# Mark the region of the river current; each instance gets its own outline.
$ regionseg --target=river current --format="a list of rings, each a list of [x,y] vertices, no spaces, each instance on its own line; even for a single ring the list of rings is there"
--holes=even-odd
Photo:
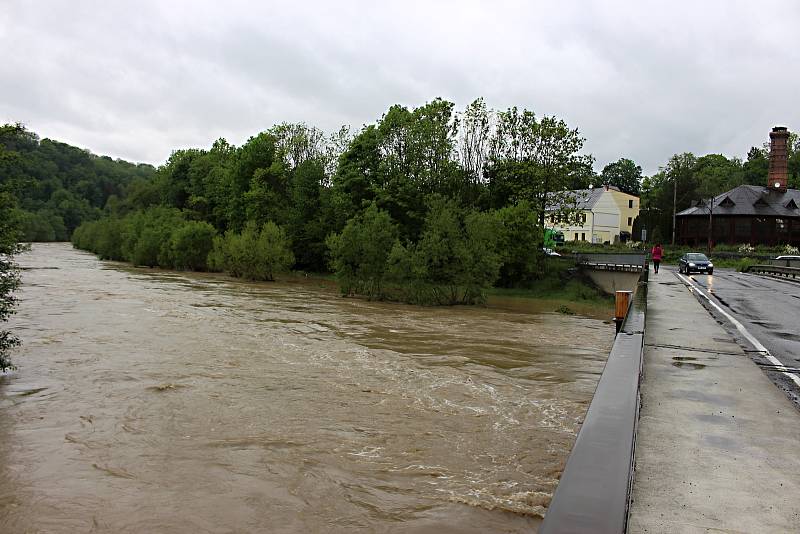
[[[0,532],[168,532],[173,533],[314,532],[529,532],[535,530],[550,500],[613,341],[613,326],[595,318],[498,306],[428,308],[341,298],[332,285],[316,279],[253,284],[219,275],[144,269],[99,260],[66,244],[37,244],[17,259],[24,270],[19,309],[9,325],[24,342],[12,357],[19,368],[0,379]]]

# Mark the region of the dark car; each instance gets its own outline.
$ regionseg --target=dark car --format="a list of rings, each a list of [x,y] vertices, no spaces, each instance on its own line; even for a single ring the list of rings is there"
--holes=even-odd
[[[713,274],[713,264],[706,255],[699,253],[687,253],[682,256],[679,261],[679,272],[689,274],[693,272],[702,273]]]

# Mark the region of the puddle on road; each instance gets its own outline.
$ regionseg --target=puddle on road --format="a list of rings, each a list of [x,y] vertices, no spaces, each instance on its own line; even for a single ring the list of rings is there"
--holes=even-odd
[[[705,364],[697,363],[697,358],[695,357],[677,356],[672,358],[673,360],[672,365],[676,367],[689,369],[696,370],[705,368],[707,366]]]

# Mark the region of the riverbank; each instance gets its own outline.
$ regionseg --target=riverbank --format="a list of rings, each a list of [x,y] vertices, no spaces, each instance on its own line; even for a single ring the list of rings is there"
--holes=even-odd
[[[483,306],[525,313],[545,313],[554,312],[569,315],[574,314],[604,320],[608,319],[613,311],[614,304],[613,297],[604,294],[589,281],[576,274],[566,280],[558,276],[550,276],[536,282],[529,288],[506,288],[492,287],[486,291],[487,299]],[[291,272],[281,275],[275,280],[287,283],[309,284],[333,291],[339,291],[334,274],[319,273]]]
[[[566,265],[550,266],[547,274],[527,288],[505,288],[493,287],[486,290],[487,299],[484,305],[491,308],[505,309],[527,313],[541,313],[554,312],[570,315],[574,314],[606,320],[613,309],[613,298],[604,294],[589,281],[576,274],[566,274]],[[276,275],[276,282],[311,284],[325,290],[338,291],[337,279],[333,273],[292,271]],[[233,277],[226,273],[220,273],[193,271],[179,271],[157,267],[137,267],[127,262],[114,261],[114,263],[138,269],[176,273],[189,273],[242,281],[242,279]],[[95,254],[87,251],[80,251],[89,254]],[[270,284],[271,282],[252,282]]]
[[[603,294],[589,283],[578,279],[574,279],[555,287],[549,280],[530,288],[520,289],[493,288],[488,291],[487,306],[534,313],[555,312],[569,315],[574,314],[605,320],[611,317],[613,313],[614,303],[613,297]]]
[[[570,315],[574,314],[597,319],[606,320],[612,315],[614,304],[613,297],[603,294],[589,282],[577,279],[565,283],[547,279],[530,288],[489,288],[485,304],[476,306],[500,309],[522,313],[548,313],[552,312]],[[338,292],[337,283],[333,274],[294,272],[278,276],[275,282],[311,286],[334,293]],[[216,277],[236,279],[221,273],[207,273]],[[365,297],[348,297],[346,298],[369,300]],[[403,306],[408,304],[394,303]],[[386,302],[392,305],[392,300]]]

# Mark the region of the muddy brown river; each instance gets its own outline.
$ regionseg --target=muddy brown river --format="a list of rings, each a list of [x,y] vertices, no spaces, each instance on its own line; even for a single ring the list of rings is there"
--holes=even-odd
[[[13,357],[18,369],[0,379],[0,532],[166,532],[170,533],[319,532],[533,532],[541,521],[613,341],[613,327],[596,317],[567,316],[520,306],[425,308],[341,298],[329,283],[305,280],[271,283],[248,283],[216,275],[141,269],[97,259],[66,244],[41,244],[17,258],[24,271],[20,306],[10,325],[24,341]]]

